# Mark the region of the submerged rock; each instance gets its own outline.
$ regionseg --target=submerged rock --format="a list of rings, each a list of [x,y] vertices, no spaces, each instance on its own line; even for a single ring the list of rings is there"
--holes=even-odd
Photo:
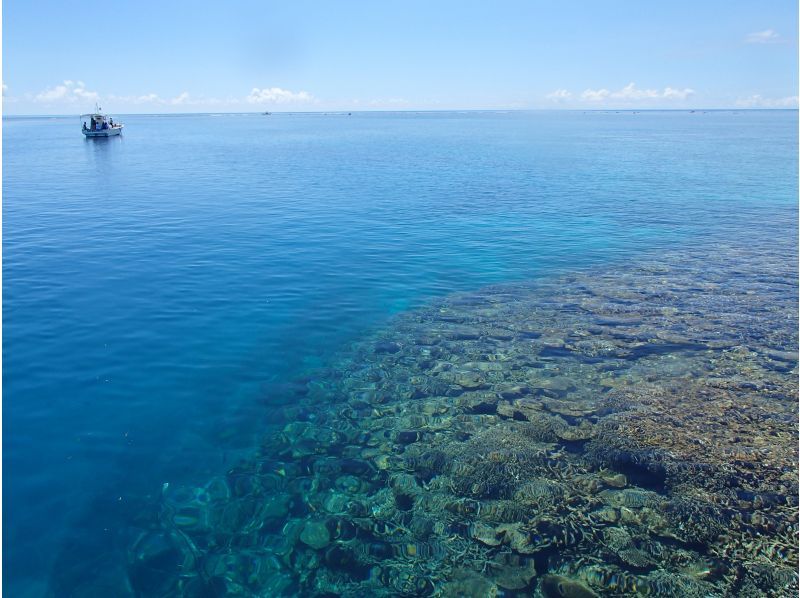
[[[484,384],[484,380],[478,373],[472,372],[457,372],[454,378],[454,382],[463,388],[472,389],[476,389],[482,387]]]
[[[501,532],[490,526],[480,522],[476,522],[471,525],[470,530],[471,536],[480,542],[489,546],[499,546],[502,542]]]
[[[300,534],[299,539],[305,544],[316,550],[320,550],[328,545],[331,540],[330,534],[324,522],[318,521],[307,521]]]
[[[382,341],[375,344],[374,350],[376,354],[383,354],[381,353],[392,354],[397,353],[402,349],[398,343],[390,341]]]
[[[443,585],[442,590],[442,596],[446,598],[494,598],[500,595],[496,584],[491,581],[484,576],[472,571],[464,569],[456,569],[453,573],[452,578]]]
[[[497,555],[489,565],[489,569],[491,577],[499,587],[507,590],[518,591],[526,589],[531,585],[531,581],[536,577],[536,572],[534,560],[532,558],[524,557],[514,554],[502,553]]]
[[[128,576],[135,593],[143,595],[165,595],[176,592],[182,576],[189,575],[195,571],[197,561],[191,546],[181,534],[164,531],[151,531],[140,534],[130,548],[128,568]]]
[[[601,482],[610,487],[617,488],[624,488],[627,484],[627,480],[626,475],[619,473],[606,472],[600,475]]]
[[[540,587],[543,594],[546,598],[599,598],[598,595],[589,588],[581,583],[558,575],[548,574],[543,577],[541,581]]]

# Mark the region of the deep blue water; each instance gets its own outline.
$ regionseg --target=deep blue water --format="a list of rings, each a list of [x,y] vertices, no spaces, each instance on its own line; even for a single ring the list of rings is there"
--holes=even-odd
[[[163,116],[127,116],[122,138],[85,140],[77,118],[6,118],[3,122],[3,541],[4,589],[16,596],[41,596],[65,552],[88,560],[115,524],[124,525],[124,508],[158,492],[163,483],[206,478],[255,444],[264,402],[286,399],[287,383],[396,313],[418,306],[436,296],[498,282],[531,279],[596,264],[627,263],[641,255],[688,245],[795,234],[797,187],[797,111],[711,112],[390,113]]]

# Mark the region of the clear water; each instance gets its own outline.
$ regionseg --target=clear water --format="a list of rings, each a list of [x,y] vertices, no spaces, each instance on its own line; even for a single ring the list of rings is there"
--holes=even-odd
[[[6,118],[3,122],[3,363],[4,589],[16,596],[41,596],[66,562],[89,561],[108,548],[114,530],[166,483],[205,481],[255,444],[266,403],[292,400],[291,381],[396,314],[424,304],[431,298],[492,283],[543,278],[594,264],[615,264],[668,249],[750,238],[759,241],[797,234],[797,111],[709,112],[382,113],[343,115],[271,115],[127,116],[122,138],[84,140],[77,118]]]

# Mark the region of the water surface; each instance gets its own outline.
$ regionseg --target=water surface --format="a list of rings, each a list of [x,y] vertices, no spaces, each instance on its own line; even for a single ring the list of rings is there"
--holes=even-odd
[[[760,246],[775,236],[795,238],[797,179],[797,111],[696,112],[391,113],[162,116],[127,116],[122,138],[83,140],[77,118],[4,118],[4,542],[5,588],[16,595],[43,595],[51,579],[95,557],[165,483],[202,483],[251,450],[266,419],[264,405],[292,401],[296,377],[323,365],[347,343],[367,335],[393,315],[422,306],[435,297],[497,283],[542,279],[585,267],[620,265],[667,250],[751,239]]]

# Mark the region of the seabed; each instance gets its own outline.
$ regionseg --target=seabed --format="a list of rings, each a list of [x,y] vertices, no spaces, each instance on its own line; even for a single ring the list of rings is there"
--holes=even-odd
[[[708,251],[675,253],[648,264],[582,272],[536,284],[507,284],[447,297],[422,309],[402,314],[381,330],[351,346],[329,367],[296,381],[291,396],[270,396],[269,425],[260,448],[221,476],[193,486],[164,485],[159,498],[130,525],[121,591],[135,596],[523,596],[577,598],[608,595],[677,596],[796,596],[798,592],[797,315],[796,254],[771,249],[719,247],[712,258]]]

